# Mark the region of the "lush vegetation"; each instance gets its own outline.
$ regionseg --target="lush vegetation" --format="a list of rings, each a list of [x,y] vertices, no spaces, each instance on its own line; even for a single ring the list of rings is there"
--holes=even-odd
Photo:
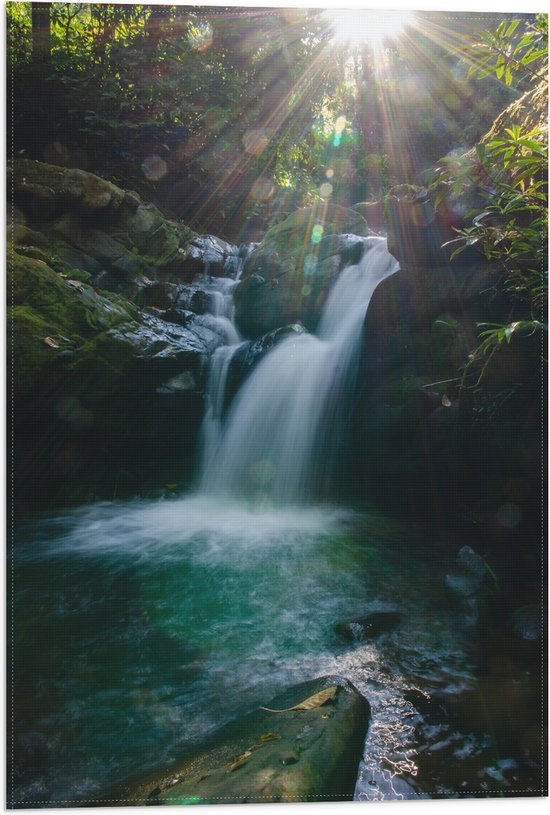
[[[422,179],[437,159],[452,150],[465,150],[485,132],[498,112],[520,92],[489,76],[483,79],[483,100],[478,99],[468,64],[458,43],[463,42],[467,24],[438,14],[420,14],[412,34],[373,45],[368,42],[353,47],[334,36],[334,21],[317,10],[253,9],[215,9],[206,7],[13,2],[8,4],[8,47],[16,92],[14,102],[14,153],[45,161],[93,170],[141,191],[168,211],[197,223],[200,228],[233,237],[259,230],[297,206],[328,198],[343,205],[382,197],[394,183]],[[492,21],[478,23],[486,38]],[[506,63],[506,75],[517,67],[514,61]]]
[[[511,123],[501,116],[485,139],[460,162],[450,157],[438,170],[435,184],[439,201],[450,195],[459,196],[475,187],[481,200],[468,214],[472,224],[459,231],[453,258],[467,247],[477,247],[486,259],[503,271],[501,287],[516,305],[514,319],[508,323],[481,324],[480,343],[472,353],[466,371],[479,386],[495,352],[519,337],[531,337],[546,329],[547,288],[548,202],[547,162],[548,158],[547,126],[533,127],[529,120],[535,106],[544,111],[548,70],[548,18],[542,15],[526,26],[518,19],[503,21],[495,31],[485,32],[469,51],[472,59],[469,75],[480,78],[494,74],[508,85],[517,81],[525,91],[522,104],[523,121]]]

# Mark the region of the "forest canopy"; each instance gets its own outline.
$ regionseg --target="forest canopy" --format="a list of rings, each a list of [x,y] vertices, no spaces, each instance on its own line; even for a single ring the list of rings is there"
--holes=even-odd
[[[532,85],[532,73],[517,71],[513,60],[473,75],[471,69],[478,57],[472,45],[496,27],[498,19],[489,13],[465,20],[440,12],[396,13],[363,12],[359,21],[322,9],[224,8],[182,5],[43,3],[10,2],[7,6],[8,53],[15,86],[13,155],[97,172],[145,194],[170,214],[187,219],[193,226],[232,238],[252,236],[297,207],[324,200],[347,206],[359,201],[381,199],[394,183],[424,183],[438,160],[448,154],[462,154],[488,130],[497,114]],[[516,16],[516,37],[527,36],[536,16]],[[354,36],[358,26],[364,37]]]

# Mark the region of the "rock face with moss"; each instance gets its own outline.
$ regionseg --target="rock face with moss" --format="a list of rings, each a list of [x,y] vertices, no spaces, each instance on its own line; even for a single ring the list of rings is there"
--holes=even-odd
[[[359,260],[365,247],[360,237],[368,235],[370,229],[363,217],[353,210],[333,205],[317,205],[294,212],[281,223],[269,229],[263,240],[247,259],[241,281],[235,293],[236,321],[245,336],[256,338],[284,325],[300,322],[311,331],[315,329],[328,293],[343,267]]]
[[[208,266],[209,274],[222,274],[228,261],[237,258],[237,249],[211,236],[198,237],[182,223],[168,220],[154,206],[141,202],[138,196],[87,172],[18,159],[9,170],[16,208],[8,227],[8,337],[15,431],[16,493],[20,496],[41,493],[80,499],[95,495],[97,488],[110,495],[163,481],[178,483],[191,472],[203,409],[207,358],[224,339],[199,316],[210,310],[208,290],[190,282]]]
[[[157,773],[144,780],[121,785],[112,796],[130,805],[148,804],[163,805],[230,803],[278,803],[331,800],[352,800],[370,713],[368,703],[347,680],[332,675],[295,685],[278,696],[267,706],[282,712],[259,710],[228,725],[217,733],[201,748],[187,758],[161,773]],[[290,709],[323,690],[335,691],[326,703],[307,709]]]

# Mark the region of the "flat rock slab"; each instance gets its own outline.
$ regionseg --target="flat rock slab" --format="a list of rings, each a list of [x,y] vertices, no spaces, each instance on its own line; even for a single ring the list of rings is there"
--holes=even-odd
[[[370,708],[366,699],[346,680],[337,676],[326,676],[294,686],[265,705],[270,708],[283,709],[293,707],[326,688],[336,688],[334,696],[320,706],[307,710],[290,710],[278,713],[258,710],[223,727],[194,755],[165,773],[118,791],[119,801],[122,797],[128,804],[171,805],[229,803],[253,803],[349,800],[353,798],[358,766],[370,717]]]

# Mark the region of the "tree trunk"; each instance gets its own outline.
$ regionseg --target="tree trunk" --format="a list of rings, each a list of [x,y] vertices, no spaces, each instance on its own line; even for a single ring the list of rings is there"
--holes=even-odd
[[[32,37],[32,58],[33,62],[38,63],[49,62],[51,54],[51,3],[32,2],[31,7]]]

